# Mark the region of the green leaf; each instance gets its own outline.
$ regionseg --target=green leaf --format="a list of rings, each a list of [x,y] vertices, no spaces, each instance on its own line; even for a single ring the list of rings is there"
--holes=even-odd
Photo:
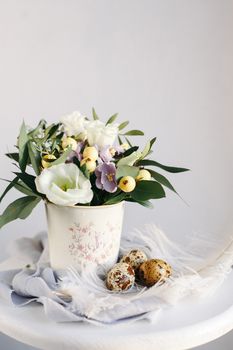
[[[27,186],[21,181],[19,180],[18,182],[14,184],[14,188],[18,190],[20,192],[27,195],[28,196],[34,196],[41,197],[36,194]]]
[[[145,147],[142,152],[140,159],[144,159],[148,154],[149,153],[151,148],[151,144],[150,141],[148,141]]]
[[[80,169],[85,177],[89,179],[90,179],[90,172],[87,170],[86,165],[87,164],[83,164],[80,168]]]
[[[125,137],[125,139],[128,144],[131,148],[133,147],[131,143],[127,137]]]
[[[64,134],[63,130],[62,132],[61,132],[58,134],[57,134],[55,139],[58,143],[62,141],[61,140]]]
[[[38,175],[40,174],[41,160],[41,155],[39,151],[38,151],[34,142],[30,141],[28,143],[28,147],[29,157],[33,168],[37,176]]]
[[[36,196],[41,197],[40,195],[36,194],[27,186],[20,180],[17,177],[18,181],[16,182],[14,182],[13,187],[22,193],[23,193],[29,196]],[[11,184],[13,181],[8,180],[4,179],[2,179],[0,180],[6,181]]]
[[[19,153],[14,152],[12,153],[6,153],[5,155],[9,158],[17,162],[19,162]]]
[[[10,182],[8,186],[7,186],[0,198],[0,202],[1,202],[10,189],[13,188],[19,179],[20,178],[16,177],[11,181]]]
[[[47,137],[47,139],[52,138],[55,136],[61,124],[60,123],[56,124],[52,123],[54,124],[49,125],[51,126],[45,130],[45,134]]]
[[[143,206],[147,208],[152,209],[155,207],[153,205],[150,201],[146,200],[148,201],[138,201],[136,202]]]
[[[140,160],[144,159],[148,154],[150,154],[151,149],[153,145],[156,140],[156,137],[152,139],[153,140],[148,141],[145,147],[142,152],[142,154],[140,158]]]
[[[117,113],[113,115],[108,119],[108,122],[107,120],[106,125],[113,123],[116,119],[118,115],[118,113]]]
[[[118,137],[118,141],[121,146],[123,143],[121,138],[120,137],[119,135]]]
[[[54,123],[50,125],[45,129],[46,123],[44,125],[43,122],[40,126],[40,122],[38,126],[33,132],[29,134],[32,140],[33,140],[37,143],[36,144],[41,146],[49,139],[54,139],[56,136],[56,134],[61,124],[60,123],[56,124],[54,124]],[[42,131],[44,136],[42,138],[41,136],[41,129]],[[39,133],[40,135],[38,135]]]
[[[0,228],[1,228],[8,223],[19,218],[24,219],[30,215],[35,206],[39,203],[40,199],[40,198],[32,196],[25,196],[27,197],[22,197],[18,199],[13,202],[8,206],[0,217]]]
[[[129,121],[126,121],[122,123],[118,126],[119,131],[120,130],[121,130],[125,128],[129,123]]]
[[[140,160],[138,163],[138,165],[147,166],[155,166],[160,168],[168,172],[173,173],[179,173],[188,171],[190,170],[186,168],[174,167],[170,166],[166,166],[157,162],[153,160],[143,159],[145,160]]]
[[[127,132],[123,135],[132,136],[143,136],[144,134],[142,131],[138,130],[131,130]]]
[[[139,151],[134,151],[134,152],[127,156],[120,159],[117,164],[118,167],[123,165],[127,165],[131,166],[134,165],[135,162],[140,158],[141,154],[141,152]]]
[[[36,133],[35,131],[29,136],[31,136],[31,140],[36,142],[37,146],[43,146],[47,140],[49,140],[53,141],[56,137],[57,132],[61,124],[60,123],[56,124],[53,123],[50,125],[45,129],[46,124],[42,124],[37,131]]]
[[[93,119],[96,120],[100,119],[99,118],[93,106],[92,111]]]
[[[116,196],[111,198],[104,203],[104,205],[109,205],[118,203],[122,201],[126,198],[128,194],[123,192],[120,193],[120,194]]]
[[[139,149],[139,147],[137,146],[133,146],[135,147],[130,147],[129,149],[124,152],[124,157],[125,157],[131,154]]]
[[[116,178],[117,180],[122,177],[127,176],[131,176],[135,179],[139,172],[139,168],[137,167],[125,165],[120,165],[122,166],[117,167],[116,174]]]
[[[157,138],[155,136],[154,138],[150,140],[150,149],[151,149]]]
[[[60,142],[61,144],[61,140],[64,134],[64,132],[60,132],[62,133],[57,134],[53,141],[51,149],[51,153],[52,152],[56,149],[58,150],[60,149],[59,146]]]
[[[165,192],[163,188],[158,182],[154,181],[146,180],[148,181],[139,181],[136,186],[133,192],[131,192],[131,198],[132,198],[137,201],[146,201],[152,199],[157,199],[165,197]]]
[[[151,174],[151,175],[156,181],[165,186],[174,192],[177,193],[173,186],[172,185],[167,178],[160,174],[152,170],[148,169],[147,169]]]
[[[146,200],[148,201],[141,201],[135,200],[131,198],[126,198],[125,201],[137,203],[147,208],[152,209],[153,209],[154,206],[153,205],[150,201]]]
[[[38,133],[41,133],[41,129],[44,129],[46,126],[47,122],[43,119],[41,120],[40,120],[36,128],[35,128],[28,133],[28,137],[29,136],[33,138],[36,137]]]
[[[60,157],[56,160],[50,163],[49,162],[49,167],[51,166],[60,164],[65,162],[72,151],[72,147],[70,146],[69,146]]]
[[[28,138],[25,123],[23,122],[20,129],[20,132],[18,140],[19,154],[19,165],[21,170],[24,171],[25,171],[27,165],[28,155],[28,150],[27,146]]]
[[[28,186],[32,191],[34,193],[37,195],[42,196],[37,190],[36,188],[35,181],[35,176],[25,173],[20,173],[16,172],[13,174],[17,175],[20,180],[22,180],[22,182]]]

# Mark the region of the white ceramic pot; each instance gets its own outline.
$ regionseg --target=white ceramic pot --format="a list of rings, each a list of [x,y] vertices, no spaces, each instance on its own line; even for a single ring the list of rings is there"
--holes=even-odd
[[[46,203],[46,208],[48,227],[49,250],[50,256],[50,262],[53,269],[57,270],[61,270],[72,266],[79,271],[88,265],[104,265],[104,267],[109,268],[117,261],[119,250],[122,227],[124,208],[124,203],[122,202],[113,205],[93,206],[76,206],[68,207],[60,206],[50,203]]]

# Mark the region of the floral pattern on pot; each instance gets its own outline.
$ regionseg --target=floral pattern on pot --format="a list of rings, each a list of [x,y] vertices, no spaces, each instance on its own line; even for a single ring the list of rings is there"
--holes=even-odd
[[[69,245],[69,251],[72,256],[77,263],[82,263],[84,266],[85,261],[89,263],[100,264],[104,263],[114,252],[117,244],[118,237],[117,233],[120,229],[120,225],[117,224],[113,225],[109,222],[106,223],[106,227],[103,227],[103,230],[99,231],[95,229],[95,225],[92,221],[88,224],[83,226],[78,223],[75,223],[68,229],[71,235],[70,240],[72,241]],[[109,234],[112,238],[110,240]]]

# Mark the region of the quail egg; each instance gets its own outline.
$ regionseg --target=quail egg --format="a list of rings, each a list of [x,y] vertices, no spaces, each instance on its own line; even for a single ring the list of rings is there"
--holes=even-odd
[[[147,258],[146,254],[142,251],[138,249],[133,249],[135,250],[132,250],[127,254],[122,257],[120,261],[121,262],[127,263],[131,265],[135,271],[143,262],[144,262],[148,259]]]
[[[122,262],[115,264],[112,269],[108,272],[106,282],[107,289],[117,292],[126,291],[130,289],[134,284],[135,280],[135,273],[133,269],[129,264]]]
[[[137,275],[138,283],[139,283],[145,286],[150,287],[157,283],[158,282],[164,282],[166,278],[167,278],[171,275],[172,271],[172,269],[170,265],[166,262],[162,260],[158,259],[151,259],[142,263],[139,267],[137,271]]]

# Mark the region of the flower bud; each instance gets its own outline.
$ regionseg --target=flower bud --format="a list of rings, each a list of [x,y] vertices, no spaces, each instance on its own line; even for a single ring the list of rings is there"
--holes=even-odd
[[[128,192],[132,192],[134,189],[136,185],[136,182],[134,178],[130,176],[126,176],[122,178],[121,179],[118,186],[122,191],[127,193]]]
[[[71,146],[71,147],[74,152],[77,148],[77,141],[71,137],[67,137],[63,139],[62,142],[62,148],[65,149],[70,146]]]
[[[85,158],[89,158],[93,160],[94,161],[96,161],[98,158],[98,153],[97,149],[93,146],[89,147],[85,147],[83,154],[84,159]]]
[[[145,169],[140,169],[138,174],[136,178],[136,181],[138,181],[151,180],[151,175],[149,171]]]
[[[48,168],[53,161],[57,159],[56,158],[53,154],[48,154],[44,156],[43,157],[41,163],[43,168]]]
[[[93,159],[89,158],[84,158],[80,163],[81,166],[85,165],[87,170],[91,173],[95,171],[94,170],[96,169],[96,163]]]

